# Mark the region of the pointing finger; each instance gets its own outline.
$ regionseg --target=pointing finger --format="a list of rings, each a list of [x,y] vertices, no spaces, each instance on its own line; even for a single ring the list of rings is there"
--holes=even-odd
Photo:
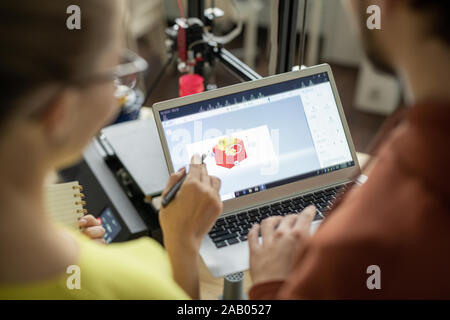
[[[250,230],[248,234],[248,242],[249,244],[250,254],[254,253],[254,252],[260,248],[259,239],[258,241],[259,235],[258,237],[260,227],[259,224],[254,224]]]
[[[317,210],[315,206],[311,205],[306,208],[300,213],[299,212],[297,220],[294,226],[294,228],[299,229],[306,234],[309,234],[310,227],[313,220],[315,216]]]

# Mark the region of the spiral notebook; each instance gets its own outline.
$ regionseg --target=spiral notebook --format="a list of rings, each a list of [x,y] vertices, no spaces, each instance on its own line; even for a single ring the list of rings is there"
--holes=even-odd
[[[54,184],[46,186],[46,196],[45,194],[46,208],[47,212],[51,219],[56,223],[61,224],[70,228],[78,229],[78,225],[77,223],[78,219],[87,213],[87,210],[83,208],[85,204],[83,190],[82,186],[76,181],[74,182]]]

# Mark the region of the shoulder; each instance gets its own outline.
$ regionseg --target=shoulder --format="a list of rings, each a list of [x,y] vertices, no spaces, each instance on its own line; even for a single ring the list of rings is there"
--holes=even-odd
[[[446,274],[450,264],[450,258],[441,253],[450,251],[450,219],[449,210],[438,191],[430,186],[425,178],[418,174],[411,174],[396,157],[396,151],[385,149],[381,154],[368,180],[363,186],[352,189],[346,197],[319,229],[298,261],[294,284],[287,285],[289,294],[295,293],[298,297],[321,298],[355,298],[422,297],[422,293],[426,290],[432,295],[438,297],[449,296],[450,278]],[[366,283],[375,270],[380,270],[382,282],[382,290],[370,290]],[[438,282],[444,285],[440,288],[432,287]]]
[[[117,243],[106,245],[101,245],[77,235],[80,246],[79,266],[81,273],[81,284],[91,295],[106,299],[184,299],[188,297],[176,283],[173,279],[170,263],[166,254],[161,245],[152,239],[146,237],[121,243]]]
[[[73,265],[67,266],[65,271],[50,278],[30,283],[7,285],[0,284],[0,299],[6,299],[135,299],[190,299],[173,279],[170,264],[163,248],[155,241],[147,237],[122,243],[102,245],[89,239],[77,231],[67,231],[74,237],[79,247],[79,257]]]

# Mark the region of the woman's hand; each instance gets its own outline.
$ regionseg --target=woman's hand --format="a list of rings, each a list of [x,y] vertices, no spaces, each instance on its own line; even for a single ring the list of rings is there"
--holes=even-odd
[[[219,195],[219,191],[221,184],[219,179],[208,175],[205,164],[201,164],[201,158],[195,154],[191,161],[190,170],[175,198],[172,201],[167,207],[160,210],[159,219],[163,232],[165,245],[169,241],[178,245],[187,246],[198,251],[200,247],[202,239],[212,227],[222,211],[222,203]],[[163,193],[163,197],[169,191],[171,187],[179,181],[185,174],[185,167],[171,175],[167,186]]]
[[[84,216],[78,220],[78,225],[82,228],[82,232],[86,235],[93,240],[102,244],[106,243],[104,238],[103,238],[105,234],[105,230],[101,225],[101,224],[96,218],[91,215],[88,215]]]
[[[164,244],[172,264],[173,276],[176,282],[194,299],[200,298],[198,266],[198,255],[202,239],[212,227],[222,211],[222,203],[219,195],[220,179],[208,175],[206,167],[201,161],[200,156],[196,155],[192,158],[189,172],[176,196],[168,206],[160,210],[159,217],[164,239]],[[163,195],[167,193],[173,185],[177,183],[185,174],[184,168],[172,174]]]
[[[310,238],[310,227],[317,209],[313,206],[309,206],[300,213],[296,214],[288,215],[284,217],[271,217],[262,221],[261,228],[257,223],[253,226],[248,235],[248,239],[250,252],[250,273],[254,284],[271,281],[281,280],[285,280],[291,272],[298,253],[304,244],[306,240]],[[259,230],[261,231],[262,243],[260,243],[258,238]]]

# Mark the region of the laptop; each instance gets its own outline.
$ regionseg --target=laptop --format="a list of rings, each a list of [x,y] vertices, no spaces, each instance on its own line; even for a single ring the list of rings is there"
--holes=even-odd
[[[171,173],[189,164],[192,154],[204,155],[208,173],[220,178],[222,182],[220,193],[223,204],[223,212],[208,235],[202,241],[200,254],[214,277],[221,277],[249,269],[248,231],[252,225],[270,216],[297,213],[310,204],[315,204],[318,209],[311,229],[312,233],[324,218],[337,196],[360,171],[359,164],[330,67],[324,64],[318,66],[274,76],[155,104],[153,110],[168,168]]]

